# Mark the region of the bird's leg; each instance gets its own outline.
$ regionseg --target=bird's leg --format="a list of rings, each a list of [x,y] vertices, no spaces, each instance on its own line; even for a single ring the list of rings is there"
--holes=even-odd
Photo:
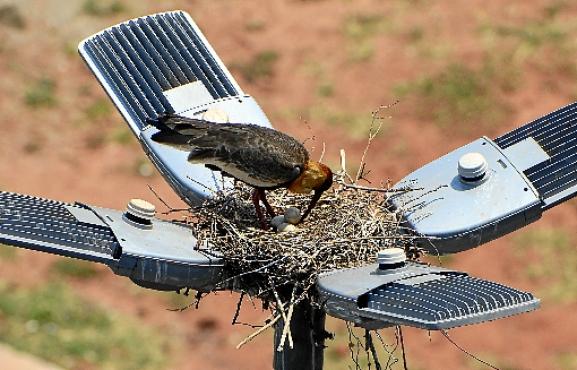
[[[260,189],[254,189],[252,193],[252,200],[255,207],[255,209],[260,225],[263,230],[267,230],[268,228],[268,224],[267,224],[263,213],[261,208],[260,207]]]
[[[299,224],[303,222],[305,218],[309,215],[312,209],[313,209],[320,198],[323,192],[324,191],[317,191],[315,190],[312,198],[310,203],[308,207],[303,214],[299,222]]]
[[[270,204],[269,204],[267,199],[266,198],[265,190],[263,189],[257,189],[257,190],[259,193],[260,198],[265,206],[266,209],[268,214],[271,218],[276,216],[274,215],[276,215],[274,210]]]

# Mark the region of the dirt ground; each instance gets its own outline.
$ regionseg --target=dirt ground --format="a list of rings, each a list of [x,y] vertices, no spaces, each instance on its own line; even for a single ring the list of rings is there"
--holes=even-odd
[[[14,351],[11,348],[0,345],[0,358],[2,362],[3,369],[8,370],[20,370],[24,369],[31,370],[59,370],[60,368],[44,362],[35,357],[33,357],[24,353]]]
[[[372,109],[401,99],[390,111],[383,134],[374,142],[367,160],[372,181],[396,181],[418,167],[482,135],[494,137],[575,100],[577,34],[575,24],[577,6],[568,1],[475,0],[459,2],[362,0],[180,1],[149,2],[123,1],[120,11],[91,12],[84,1],[22,0],[0,1],[0,5],[15,4],[24,22],[21,27],[0,15],[0,189],[72,202],[77,200],[99,206],[123,208],[129,198],[154,199],[147,186],[151,185],[172,205],[182,204],[158,174],[152,172],[137,144],[74,49],[81,39],[123,20],[159,11],[181,9],[190,13],[244,89],[256,98],[277,128],[304,141],[317,157],[325,143],[327,163],[336,165],[340,147],[346,149],[350,163],[357,161],[366,143],[366,133]],[[547,285],[525,274],[526,266],[519,254],[519,235],[552,227],[569,236],[572,254],[577,250],[577,201],[573,200],[548,212],[537,224],[482,247],[453,256],[446,262],[450,267],[543,296],[540,310],[496,322],[451,330],[450,336],[466,349],[506,369],[577,369],[577,301],[547,298]],[[222,293],[206,298],[198,309],[178,313],[167,311],[167,300],[161,294],[145,294],[129,282],[106,271],[97,279],[69,282],[79,294],[107,307],[139,317],[176,337],[179,345],[172,354],[172,369],[270,369],[272,353],[271,335],[265,335],[239,351],[233,347],[252,330],[230,324],[238,296]],[[410,369],[483,369],[438,333],[408,329],[404,330]],[[48,268],[58,257],[25,251],[11,263],[0,261],[0,278],[27,286],[46,282]],[[435,85],[447,84],[448,78],[434,79],[428,91],[409,82],[443,74],[449,65],[459,65],[476,78],[471,84],[476,101],[462,99],[472,91],[435,90]],[[463,103],[454,109],[455,121],[438,119],[439,106],[451,106],[450,98]],[[266,316],[260,310],[245,309],[243,320],[256,322]],[[398,94],[401,85],[414,87],[408,94]],[[273,62],[257,58],[268,52]],[[333,331],[343,327],[340,323],[330,322]],[[347,362],[347,352],[339,361]]]

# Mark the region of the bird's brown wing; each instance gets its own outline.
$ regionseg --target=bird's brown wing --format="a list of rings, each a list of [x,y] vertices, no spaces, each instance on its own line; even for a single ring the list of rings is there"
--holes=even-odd
[[[274,130],[254,125],[238,124],[215,124],[208,129],[205,135],[194,138],[190,142],[194,149],[190,152],[189,161],[213,164],[225,172],[240,180],[257,187],[270,188],[281,186],[290,182],[300,175],[308,158],[308,153],[303,145],[290,136]]]
[[[281,186],[290,182],[299,176],[305,164],[308,160],[308,153],[302,144],[290,136],[272,129],[250,124],[218,123],[212,123],[200,120],[171,115],[164,118],[159,124],[154,125],[162,131],[152,136],[154,140],[183,149],[187,146],[190,151],[189,161],[196,163],[204,163],[216,167],[238,179],[254,186],[266,188]]]

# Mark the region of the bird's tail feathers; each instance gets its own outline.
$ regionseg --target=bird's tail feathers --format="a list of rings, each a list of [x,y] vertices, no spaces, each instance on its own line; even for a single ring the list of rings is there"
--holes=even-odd
[[[185,117],[172,113],[162,113],[157,118],[146,121],[160,131],[152,135],[152,140],[158,143],[165,144],[180,150],[190,150],[191,146],[190,141],[196,138],[204,136],[211,124],[203,120]]]
[[[204,120],[181,116],[174,113],[170,113],[166,112],[161,114],[155,119],[148,119],[146,122],[162,131],[170,130],[175,131],[183,135],[194,135],[195,132],[205,130],[212,124]]]
[[[183,151],[188,151],[192,148],[189,143],[189,138],[178,133],[178,132],[171,130],[162,130],[155,133],[150,137],[153,141],[158,143],[167,145]]]

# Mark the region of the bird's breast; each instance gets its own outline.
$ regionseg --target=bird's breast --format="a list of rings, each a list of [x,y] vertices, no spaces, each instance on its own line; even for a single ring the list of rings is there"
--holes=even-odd
[[[205,163],[213,165],[240,181],[259,188],[274,188],[283,184],[282,179],[276,179],[263,176],[262,172],[248,168],[239,166],[233,163],[214,160]]]

